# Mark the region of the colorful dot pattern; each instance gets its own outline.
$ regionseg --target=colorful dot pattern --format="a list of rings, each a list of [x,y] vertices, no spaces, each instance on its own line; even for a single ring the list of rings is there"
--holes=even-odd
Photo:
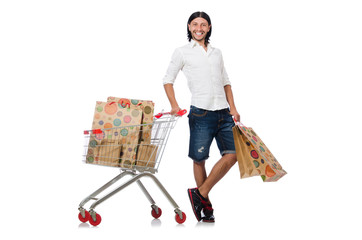
[[[239,135],[241,131],[237,128],[239,127],[234,127],[233,130],[235,145],[237,152],[238,163],[240,172],[240,176],[241,178],[245,178],[255,176],[259,176],[261,173],[261,171],[265,166],[261,164],[261,160],[260,156],[253,145],[251,143],[246,137],[244,134]]]
[[[255,132],[252,128],[239,125],[238,127],[242,132],[246,139],[246,145],[250,153],[251,159],[253,159],[253,163],[259,174],[265,182],[272,182],[278,180],[286,174],[286,171],[282,167],[277,160]]]
[[[136,150],[139,140],[140,125],[142,120],[142,111],[139,109],[129,109],[131,108],[121,106],[115,102],[102,102],[98,101],[96,103],[94,116],[92,125],[92,129],[101,129],[101,133],[91,134],[86,161],[88,163],[104,165],[116,167],[130,168],[135,164],[136,156]],[[127,150],[123,150],[124,146],[127,146]]]
[[[119,107],[123,109],[129,109],[132,117],[137,117],[141,110],[141,113],[142,117],[141,124],[146,124],[146,125],[142,127],[142,133],[141,131],[140,141],[141,141],[145,144],[149,144],[151,140],[151,134],[150,134],[152,126],[154,113],[154,104],[152,101],[121,98],[113,97],[111,96],[107,98],[107,102],[116,102],[118,106]],[[128,122],[129,118],[128,117],[123,120]]]

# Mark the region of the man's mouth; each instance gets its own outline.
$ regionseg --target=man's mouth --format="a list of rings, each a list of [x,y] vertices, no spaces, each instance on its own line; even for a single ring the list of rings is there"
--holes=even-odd
[[[195,33],[198,37],[199,36],[203,35],[203,32],[197,32]]]

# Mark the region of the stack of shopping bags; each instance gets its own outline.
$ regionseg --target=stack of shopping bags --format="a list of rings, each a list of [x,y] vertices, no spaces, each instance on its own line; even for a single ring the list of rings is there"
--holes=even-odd
[[[277,181],[287,173],[282,167],[270,151],[251,127],[247,127],[237,122],[233,129],[233,133],[237,157],[240,173],[240,178],[245,178],[255,176],[260,176],[264,182],[273,182]]]
[[[153,119],[154,107],[154,103],[150,101],[112,97],[108,97],[106,102],[97,101],[96,103],[91,131],[86,158],[86,163],[125,168],[131,168],[136,165],[141,166],[154,167],[157,147],[151,144],[151,134]]]

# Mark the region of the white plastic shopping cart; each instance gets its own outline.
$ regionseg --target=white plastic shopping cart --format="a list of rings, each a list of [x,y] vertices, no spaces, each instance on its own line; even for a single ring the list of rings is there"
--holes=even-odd
[[[167,113],[162,113],[155,115],[153,123],[122,127],[103,129],[84,130],[85,140],[84,151],[84,159],[86,163],[120,168],[122,172],[80,202],[79,207],[79,213],[78,217],[81,222],[88,222],[94,226],[100,225],[101,217],[95,210],[96,206],[102,203],[123,189],[135,182],[136,182],[151,204],[152,209],[151,214],[154,218],[159,218],[163,211],[158,207],[153,199],[140,180],[143,177],[150,177],[165,195],[174,208],[176,222],[182,224],[186,219],[186,214],[181,211],[179,207],[154,174],[157,172],[167,142],[171,131],[174,127],[179,117],[185,114],[187,110],[183,110],[174,115]],[[96,197],[102,192],[127,175],[131,175],[130,179],[103,196]],[[94,201],[88,212],[83,206],[91,200]]]

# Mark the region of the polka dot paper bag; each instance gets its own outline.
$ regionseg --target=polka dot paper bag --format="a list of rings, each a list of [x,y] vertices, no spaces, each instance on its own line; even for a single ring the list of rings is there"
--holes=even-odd
[[[149,144],[151,140],[151,132],[153,120],[154,108],[154,103],[151,101],[122,98],[112,97],[108,97],[107,101],[110,102],[116,102],[120,108],[124,108],[135,109],[142,111],[142,117],[141,124],[148,124],[144,126],[143,126],[141,130],[140,141],[141,141],[145,144]]]
[[[142,113],[139,109],[120,108],[116,102],[97,102],[95,109],[92,127],[92,132],[90,135],[87,155],[86,160],[87,163],[104,165],[109,166],[126,168],[130,168],[135,164],[137,148],[138,147],[140,131],[140,125],[142,117]]]
[[[286,174],[286,172],[266,146],[252,128],[250,128],[237,124],[233,129],[234,139],[237,157],[240,173],[241,178],[244,178],[254,176],[261,176],[264,182],[273,182],[278,180]]]

